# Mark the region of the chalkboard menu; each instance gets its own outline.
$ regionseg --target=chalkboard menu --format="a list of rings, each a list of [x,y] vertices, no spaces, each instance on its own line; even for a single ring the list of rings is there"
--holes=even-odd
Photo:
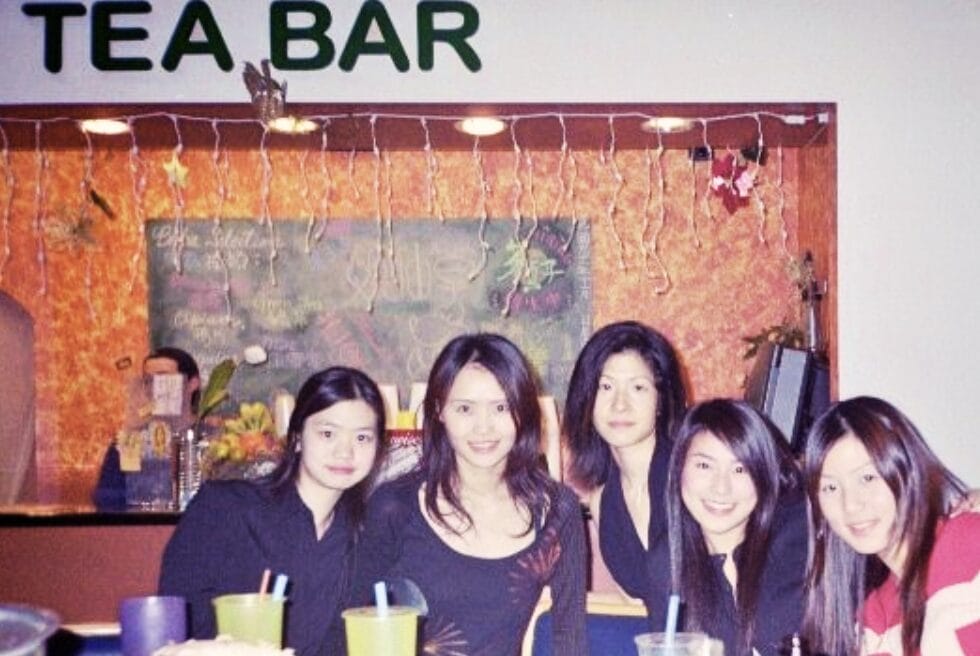
[[[225,356],[241,360],[245,346],[260,343],[270,355],[261,366],[242,365],[230,388],[234,400],[269,400],[278,388],[294,393],[309,374],[333,364],[359,367],[380,383],[393,383],[399,386],[404,407],[411,382],[425,381],[434,358],[449,339],[463,332],[492,331],[510,337],[525,353],[539,374],[544,392],[563,399],[575,357],[591,331],[590,233],[588,223],[558,219],[541,221],[534,231],[528,219],[517,236],[514,222],[506,221],[407,219],[383,225],[367,220],[329,220],[313,227],[303,220],[277,220],[270,226],[248,218],[221,222],[153,220],[147,224],[150,341],[153,346],[176,345],[195,355],[204,376]],[[513,294],[514,278],[526,270],[521,287]],[[531,234],[527,249],[520,245]]]

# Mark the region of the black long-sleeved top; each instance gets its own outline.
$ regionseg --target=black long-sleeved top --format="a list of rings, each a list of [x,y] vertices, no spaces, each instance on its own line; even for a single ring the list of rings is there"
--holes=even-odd
[[[647,571],[647,554],[629,514],[623,493],[620,469],[614,463],[600,496],[598,536],[602,558],[614,580],[627,594],[644,600],[650,592]],[[660,437],[656,442],[648,473],[648,488],[650,511],[647,547],[651,549],[661,541],[666,542],[667,523],[665,502],[664,498],[672,443]],[[669,585],[664,594],[669,594]]]
[[[355,597],[367,599],[374,581],[406,577],[417,584],[425,597],[430,612],[422,624],[422,652],[430,656],[512,656],[519,653],[522,639],[544,584],[552,590],[555,653],[583,656],[588,653],[585,625],[586,556],[583,516],[577,497],[569,488],[562,486],[543,522],[535,518],[536,536],[531,545],[503,558],[481,558],[461,554],[448,546],[426,521],[419,503],[419,491],[423,480],[417,475],[410,475],[379,487],[370,498],[364,532],[359,547],[357,572],[355,578]]]
[[[187,598],[191,608],[190,636],[197,638],[214,638],[216,629],[212,598],[223,594],[257,592],[265,569],[288,576],[287,601],[284,617],[284,645],[295,649],[299,656],[343,656],[343,628],[339,614],[347,602],[352,564],[352,531],[347,515],[339,504],[331,525],[321,539],[317,539],[313,516],[291,484],[276,495],[255,484],[243,481],[206,483],[191,502],[166,547],[162,562],[159,589],[161,594],[181,595]]]
[[[768,556],[763,569],[755,617],[753,647],[763,656],[777,656],[781,639],[800,630],[802,625],[807,552],[807,512],[803,496],[798,493],[790,493],[778,506],[774,517]],[[706,583],[714,587],[714,593],[721,602],[721,612],[702,620],[707,622],[700,630],[725,643],[725,655],[745,656],[736,650],[738,617],[733,590],[723,571],[726,555],[712,556],[713,576]],[[650,588],[646,600],[652,631],[664,631],[671,584],[668,542],[664,539],[649,553]],[[732,554],[738,571],[742,560],[742,549],[738,546]]]

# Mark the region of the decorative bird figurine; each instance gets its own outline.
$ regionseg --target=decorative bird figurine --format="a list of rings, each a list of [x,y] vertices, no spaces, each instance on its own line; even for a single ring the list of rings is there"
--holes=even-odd
[[[246,62],[242,77],[260,119],[266,123],[283,116],[285,112],[286,82],[281,84],[272,77],[268,59],[262,59],[261,64],[262,72],[260,73],[251,62]]]

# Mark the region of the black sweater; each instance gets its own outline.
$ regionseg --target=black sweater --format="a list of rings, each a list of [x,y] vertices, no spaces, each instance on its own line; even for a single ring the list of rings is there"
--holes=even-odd
[[[600,549],[603,560],[616,583],[628,594],[645,601],[648,593],[647,555],[628,511],[623,493],[620,470],[613,462],[610,473],[601,493],[598,532]],[[661,541],[666,542],[666,511],[664,498],[672,443],[662,438],[657,440],[649,468],[648,487],[650,510],[647,544],[651,550]]]
[[[185,512],[164,552],[159,585],[160,594],[186,596],[191,608],[190,636],[197,638],[214,638],[216,630],[212,598],[223,594],[257,592],[265,569],[288,576],[290,581],[284,618],[284,646],[294,648],[299,656],[343,656],[343,629],[339,614],[346,604],[352,563],[352,533],[347,516],[339,506],[332,523],[323,537],[317,541],[313,516],[292,485],[275,495],[251,482],[210,482],[201,488]]]
[[[425,597],[430,611],[422,626],[423,647],[419,652],[436,656],[516,656],[533,610],[544,585],[552,586],[555,653],[577,656],[588,654],[585,627],[586,555],[582,509],[574,492],[563,486],[539,529],[532,544],[510,556],[490,559],[463,555],[450,548],[435,532],[422,514],[418,498],[421,482],[419,475],[411,475],[381,486],[370,499],[364,533],[358,554],[358,569],[355,579],[355,596],[368,599],[373,582],[385,579],[408,578],[417,584]]]

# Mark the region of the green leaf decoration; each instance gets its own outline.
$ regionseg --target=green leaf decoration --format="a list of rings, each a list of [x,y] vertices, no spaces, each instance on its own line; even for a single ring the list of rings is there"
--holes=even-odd
[[[213,369],[203,392],[199,403],[197,420],[200,421],[229,396],[227,387],[237,367],[233,359],[228,358],[217,364]]]

